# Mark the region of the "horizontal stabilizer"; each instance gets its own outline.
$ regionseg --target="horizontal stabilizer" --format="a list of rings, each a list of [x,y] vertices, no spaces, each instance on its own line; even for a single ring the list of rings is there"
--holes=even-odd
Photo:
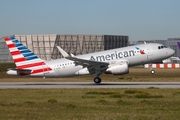
[[[30,69],[21,69],[13,68],[9,68],[6,70],[10,70],[19,71],[33,71]]]

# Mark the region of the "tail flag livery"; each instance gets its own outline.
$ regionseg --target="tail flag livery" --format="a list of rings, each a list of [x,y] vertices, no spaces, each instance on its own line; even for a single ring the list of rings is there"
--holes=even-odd
[[[4,39],[11,54],[13,59],[16,66],[16,69],[9,69],[8,74],[21,75],[19,76],[34,75],[43,74],[45,72],[52,70],[52,69],[48,67],[45,63],[45,61],[41,59],[36,55],[32,52],[19,41],[16,38],[12,37],[6,37]]]

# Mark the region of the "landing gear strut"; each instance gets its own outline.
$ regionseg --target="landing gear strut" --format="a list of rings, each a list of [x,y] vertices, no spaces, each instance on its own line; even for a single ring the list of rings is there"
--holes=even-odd
[[[103,72],[99,71],[97,71],[95,72],[96,76],[94,79],[94,82],[97,84],[101,83],[101,78],[99,78],[99,75]]]
[[[151,63],[150,65],[150,70],[151,74],[154,74],[155,73],[155,69],[154,71]]]

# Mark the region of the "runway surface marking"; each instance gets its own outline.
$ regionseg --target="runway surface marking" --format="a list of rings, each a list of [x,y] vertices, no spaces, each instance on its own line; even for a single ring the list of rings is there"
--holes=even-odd
[[[180,82],[103,82],[100,84],[96,84],[92,82],[0,82],[0,89],[15,88],[48,88],[147,88],[151,87],[164,88],[180,88]]]

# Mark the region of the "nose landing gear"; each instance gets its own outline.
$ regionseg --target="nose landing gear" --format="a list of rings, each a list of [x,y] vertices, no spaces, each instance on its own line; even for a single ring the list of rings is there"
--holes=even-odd
[[[153,70],[150,71],[152,75],[153,74],[156,72]]]
[[[151,74],[154,74],[155,73],[155,69],[154,71],[151,63],[150,65],[150,70]]]

